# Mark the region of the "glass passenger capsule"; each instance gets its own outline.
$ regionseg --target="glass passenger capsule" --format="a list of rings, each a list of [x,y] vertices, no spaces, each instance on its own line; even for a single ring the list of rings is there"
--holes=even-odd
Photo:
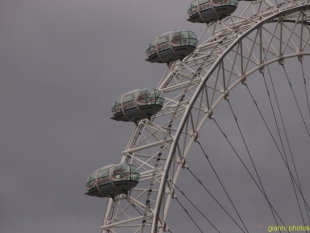
[[[191,4],[188,10],[189,19],[186,19],[189,21],[195,23],[208,23],[222,19],[232,14],[236,9],[238,5],[238,0],[194,0]]]
[[[165,100],[163,94],[159,90],[152,88],[143,88],[133,91],[129,92],[121,96],[113,103],[112,110],[113,116],[111,119],[119,121],[127,121],[138,122],[139,120],[149,118],[155,114],[160,111],[163,106]]]
[[[137,185],[140,177],[140,174],[135,166],[130,164],[121,163],[117,164],[114,164],[103,167],[93,172],[88,178],[86,182],[87,193],[86,194],[91,196],[100,197],[114,197],[120,194],[125,194]]]
[[[153,63],[165,63],[169,64],[169,63],[177,60],[181,60],[193,52],[196,48],[198,41],[197,36],[193,32],[185,30],[179,30],[166,33],[157,37],[149,43],[146,52],[148,57],[146,60]]]

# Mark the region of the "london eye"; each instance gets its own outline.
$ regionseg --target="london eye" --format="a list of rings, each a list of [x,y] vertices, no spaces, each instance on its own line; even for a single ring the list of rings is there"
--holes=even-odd
[[[310,115],[309,98],[310,90],[308,69],[310,50],[310,7],[306,0],[288,1],[267,0],[249,1],[225,0],[194,0],[188,7],[188,22],[201,24],[202,33],[196,35],[190,28],[174,30],[160,35],[155,35],[146,48],[146,62],[161,63],[165,71],[156,88],[146,87],[115,96],[111,116],[113,120],[124,121],[134,126],[118,163],[100,168],[91,174],[87,180],[88,195],[105,198],[108,203],[101,228],[101,232],[161,232],[174,232],[174,225],[184,225],[184,232],[260,232],[262,225],[265,233],[268,226],[283,227],[270,230],[294,231],[289,226],[303,227],[304,232],[310,224],[309,175]],[[229,164],[238,160],[238,166],[231,166],[228,171],[221,168],[221,164]],[[211,178],[219,184],[212,187],[207,186]],[[261,209],[250,208],[253,202],[260,203]],[[170,214],[172,209],[177,211],[185,218]],[[268,148],[262,147],[262,141],[269,141]],[[212,215],[213,209],[218,209],[221,215]],[[191,177],[191,182],[185,183],[184,176]],[[298,123],[304,130],[294,131]],[[223,148],[229,149],[231,153],[223,153]],[[280,177],[278,171],[283,171],[286,175]],[[300,144],[306,145],[305,150],[300,149]],[[237,133],[231,134],[232,127],[236,129]],[[204,173],[196,172],[198,166]],[[288,187],[290,191],[284,191],[283,187]]]

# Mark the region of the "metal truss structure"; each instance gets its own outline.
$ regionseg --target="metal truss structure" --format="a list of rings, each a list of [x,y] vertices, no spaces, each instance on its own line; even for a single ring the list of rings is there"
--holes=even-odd
[[[273,0],[243,1],[244,10],[238,15],[232,15],[222,20],[207,25],[199,38],[199,44],[196,50],[182,61],[178,61],[170,64],[160,81],[157,88],[164,93],[166,100],[163,109],[150,119],[141,120],[134,129],[122,154],[121,162],[131,163],[138,167],[141,174],[140,183],[127,195],[123,194],[109,200],[102,227],[102,232],[161,232],[168,231],[169,223],[166,221],[171,200],[174,196],[175,189],[181,169],[187,166],[186,157],[192,144],[199,139],[199,132],[206,121],[213,117],[213,112],[217,105],[224,99],[228,99],[231,89],[240,84],[246,84],[252,73],[257,72],[264,72],[264,67],[276,61],[283,65],[287,58],[295,57],[301,61],[305,55],[310,55],[310,7],[306,0],[287,0],[280,4]]]

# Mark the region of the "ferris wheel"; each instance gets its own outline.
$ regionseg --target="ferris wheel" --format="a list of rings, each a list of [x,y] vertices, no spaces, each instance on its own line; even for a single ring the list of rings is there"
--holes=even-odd
[[[298,143],[310,145],[309,77],[306,71],[309,67],[307,57],[310,53],[310,6],[306,0],[264,0],[240,2],[236,0],[195,0],[190,4],[188,12],[190,22],[203,24],[203,32],[197,36],[189,30],[178,30],[155,37],[147,49],[147,61],[167,64],[167,68],[156,88],[145,88],[129,92],[119,97],[112,106],[113,120],[132,122],[135,126],[123,151],[120,163],[106,166],[95,171],[87,180],[88,195],[109,198],[101,232],[176,232],[174,226],[180,224],[187,228],[184,232],[230,232],[294,231],[293,226],[300,227],[301,231],[310,232],[310,193],[306,166],[310,165],[309,148],[303,151]],[[252,202],[262,203],[262,210],[249,211]],[[268,148],[259,148],[260,141],[268,141],[272,152],[265,152]],[[250,220],[249,213],[258,212],[262,219]],[[218,208],[221,216],[212,216],[213,208]],[[239,187],[229,185],[230,181],[238,183],[238,179],[242,180]],[[301,128],[298,136],[295,131],[297,119]],[[186,221],[176,216],[181,213],[188,217]],[[293,127],[286,124],[289,119],[293,121]],[[197,167],[205,168],[205,173],[198,171]],[[230,150],[229,154],[224,154],[224,147]],[[215,187],[209,187],[208,183],[216,183]],[[230,134],[231,128],[235,128],[234,135]],[[250,139],[257,140],[254,147]],[[256,139],[262,132],[263,138]],[[281,187],[290,187],[288,191]],[[244,125],[251,125],[246,130]]]

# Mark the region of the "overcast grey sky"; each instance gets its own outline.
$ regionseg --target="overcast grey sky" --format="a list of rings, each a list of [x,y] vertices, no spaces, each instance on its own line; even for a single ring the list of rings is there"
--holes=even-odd
[[[12,0],[1,0],[0,5],[0,157],[0,229],[0,233],[23,232],[35,233],[76,232],[99,232],[105,210],[107,200],[85,196],[85,180],[91,172],[104,165],[119,162],[121,151],[125,146],[134,125],[110,120],[112,103],[119,95],[134,89],[144,87],[156,87],[166,67],[162,64],[152,64],[145,61],[146,45],[157,35],[176,29],[188,29],[198,34],[203,31],[203,25],[188,23],[186,11],[191,1],[181,0],[159,0],[153,1],[131,0],[91,0],[87,1],[77,0],[30,0],[26,1]],[[249,232],[267,232],[267,226],[273,224],[272,220],[264,222],[260,210],[263,199],[254,189],[248,192],[245,187],[238,184],[250,182],[247,178],[240,180],[232,178],[231,173],[235,158],[231,159],[232,152],[214,125],[210,124],[209,128],[214,134],[206,135],[204,144],[221,170],[232,193],[236,194],[235,200],[249,224]],[[253,105],[248,103],[247,98],[231,99],[237,109],[243,109],[250,104],[253,109],[239,115],[244,117],[244,128],[248,138],[252,138],[252,147],[258,156],[262,148],[268,147],[270,140],[262,129],[251,121],[257,114]],[[272,158],[267,162],[266,155],[262,157],[257,157],[258,164],[269,172],[260,171],[271,193],[282,190],[284,194],[289,183],[276,182],[287,170],[274,166],[280,161]],[[191,226],[194,232],[199,232],[174,201],[171,212],[180,221],[169,229],[173,232],[190,232]],[[297,143],[296,149],[303,158],[298,166],[304,176],[309,167],[309,139],[303,130],[303,141],[308,143],[308,147]],[[232,117],[225,115],[228,110],[227,105],[222,114],[218,111],[219,119],[233,137],[238,132]],[[203,155],[189,159],[190,166],[195,168],[201,176],[211,176],[202,161]],[[214,213],[213,220],[219,224],[226,221],[216,217],[215,203],[201,202],[203,208]],[[179,186],[186,190],[198,190],[197,186],[191,187],[188,182],[192,182],[184,172]],[[290,128],[294,139],[302,129],[301,123],[297,123]],[[192,193],[193,199],[204,199],[206,194],[201,191],[196,191]],[[283,200],[286,205],[279,211],[290,210],[294,200]],[[304,178],[305,194],[308,199],[310,193],[308,180]],[[286,225],[297,224],[295,218],[291,218]],[[192,153],[202,153],[195,146]],[[309,66],[305,65],[305,71],[309,75]],[[275,74],[283,75],[282,71],[275,70]],[[294,77],[295,71],[290,69],[290,75]],[[210,147],[217,144],[218,140],[222,140],[219,146]],[[218,185],[209,181],[209,186]],[[300,67],[296,71],[300,77]],[[277,194],[278,198],[275,202],[283,198]],[[309,115],[306,122],[309,128]],[[236,92],[236,96],[241,96],[240,92]],[[238,175],[238,168],[233,173]],[[287,104],[289,110],[292,104]]]

